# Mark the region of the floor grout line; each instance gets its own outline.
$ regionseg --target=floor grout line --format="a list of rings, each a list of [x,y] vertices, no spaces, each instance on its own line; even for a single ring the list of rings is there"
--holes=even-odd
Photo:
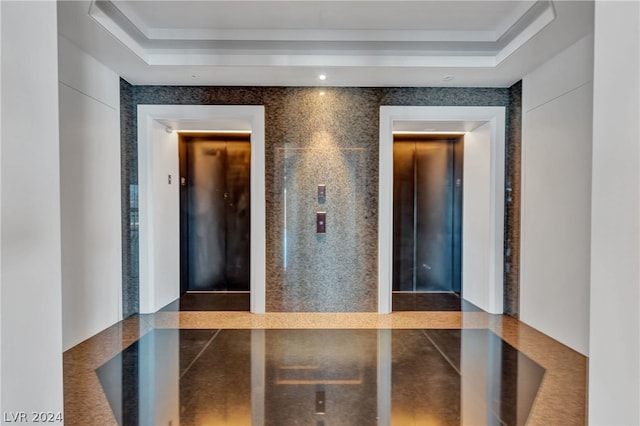
[[[428,334],[426,330],[424,329],[423,328],[422,332],[429,341],[436,349],[452,368],[461,376],[462,376],[462,374],[458,367],[456,367],[449,357],[445,354],[442,350]]]
[[[218,329],[196,356],[193,360],[185,369],[181,374],[178,379],[182,379],[184,376],[196,362],[202,355],[211,344],[221,331],[221,329]]]

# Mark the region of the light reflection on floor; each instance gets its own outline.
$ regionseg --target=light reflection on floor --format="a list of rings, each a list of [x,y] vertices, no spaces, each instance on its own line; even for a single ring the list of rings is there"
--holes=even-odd
[[[542,367],[486,329],[381,329],[377,330],[357,329],[239,330],[235,329],[155,329],[100,367],[96,371],[115,417],[120,425],[284,425],[491,424],[520,425],[526,422],[545,371]]]

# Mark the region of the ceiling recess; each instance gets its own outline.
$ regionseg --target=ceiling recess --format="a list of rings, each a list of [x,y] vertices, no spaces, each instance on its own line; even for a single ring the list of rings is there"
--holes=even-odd
[[[311,0],[153,1],[106,0],[82,1],[57,1],[59,33],[134,84],[306,85],[317,85],[317,74],[310,74],[311,70],[331,69],[331,84],[337,86],[357,85],[362,86],[432,85],[445,84],[442,75],[455,75],[456,85],[505,86],[517,81],[524,73],[592,31],[593,2],[536,0],[418,1],[317,1]]]

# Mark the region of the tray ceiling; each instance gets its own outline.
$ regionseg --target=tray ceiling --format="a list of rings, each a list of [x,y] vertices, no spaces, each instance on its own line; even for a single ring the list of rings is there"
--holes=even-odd
[[[540,63],[593,30],[593,3],[577,1],[306,1],[188,1],[148,1],[98,0],[93,2],[65,1],[58,2],[60,33],[134,84],[172,84],[378,86],[422,85],[439,86],[508,86]],[[328,76],[324,83],[317,80],[320,72]]]

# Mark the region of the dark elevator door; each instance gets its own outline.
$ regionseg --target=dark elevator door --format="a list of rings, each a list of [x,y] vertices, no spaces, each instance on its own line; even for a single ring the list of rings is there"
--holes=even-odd
[[[461,292],[462,170],[463,148],[462,138],[445,139],[441,136],[395,135],[394,142],[394,235],[393,260],[393,291],[428,291]]]
[[[181,134],[179,146],[180,155],[181,203],[181,291],[250,291],[250,135],[216,134]]]

